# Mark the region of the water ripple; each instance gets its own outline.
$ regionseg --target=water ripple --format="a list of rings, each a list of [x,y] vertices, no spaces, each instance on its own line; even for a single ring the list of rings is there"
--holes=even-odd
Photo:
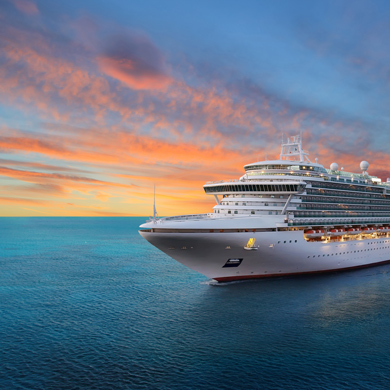
[[[390,382],[389,367],[390,336],[387,330],[390,319],[390,265],[340,274],[219,284],[187,269],[156,250],[140,238],[136,230],[141,220],[135,218],[6,218],[0,221],[0,375],[0,388],[11,389],[309,389],[387,389]]]

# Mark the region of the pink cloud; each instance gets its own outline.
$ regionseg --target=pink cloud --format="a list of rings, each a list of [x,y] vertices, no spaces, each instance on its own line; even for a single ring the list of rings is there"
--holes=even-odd
[[[16,8],[20,11],[26,14],[31,15],[38,15],[39,13],[39,11],[35,3],[29,0],[13,0],[13,3]]]
[[[155,90],[166,89],[173,81],[167,73],[167,67],[163,56],[159,49],[145,36],[135,35],[117,35],[110,37],[107,43],[107,47],[102,55],[98,57],[98,63],[102,71],[111,77],[115,78],[126,84],[131,88],[137,90]]]

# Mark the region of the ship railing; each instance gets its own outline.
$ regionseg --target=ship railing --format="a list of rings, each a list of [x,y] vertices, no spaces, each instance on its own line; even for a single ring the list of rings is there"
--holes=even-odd
[[[285,183],[283,182],[289,183],[293,182],[295,183],[306,184],[306,182],[305,181],[296,179],[288,178],[284,179],[278,178],[277,179],[267,180],[260,179],[256,179],[228,180],[214,181],[210,181],[206,182],[206,184],[210,184],[231,183],[237,182],[242,183],[246,183],[261,184],[265,182],[267,183],[271,181],[275,183]]]
[[[209,181],[205,183],[207,184],[212,184],[225,183],[238,182],[242,182],[243,180],[236,179],[233,179],[229,180],[225,180],[213,181]]]
[[[351,225],[374,224],[390,224],[390,217],[366,218],[355,218],[354,219],[348,218],[339,218],[333,219],[335,218],[324,219],[300,218],[288,219],[288,226],[292,226],[311,225],[309,226],[317,225],[321,226],[330,225]]]
[[[322,178],[326,179],[329,177],[325,174],[320,172],[306,171],[293,172],[293,173],[289,171],[269,172],[264,172],[253,171],[245,173],[248,176],[286,176],[284,177],[292,176],[296,176],[305,177],[303,178],[311,177]]]
[[[341,188],[325,187],[321,186],[321,183],[312,183],[310,188],[307,184],[306,188],[319,189],[321,189],[331,191],[347,191],[360,193],[379,194],[383,194],[383,193],[380,189],[378,192],[375,188],[375,191],[368,189],[369,187],[367,186],[362,188],[360,187],[350,188],[344,187],[346,188]],[[375,184],[374,183],[370,183],[370,186]],[[349,183],[352,184],[358,184],[356,183]]]
[[[202,214],[195,214],[183,215],[168,217],[161,218],[157,221],[161,222],[168,221],[187,220],[191,220],[206,219],[213,217],[215,215],[212,213],[206,213]]]

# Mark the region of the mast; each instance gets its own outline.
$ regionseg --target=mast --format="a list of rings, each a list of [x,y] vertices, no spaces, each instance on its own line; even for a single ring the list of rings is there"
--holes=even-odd
[[[282,140],[282,147],[280,155],[280,160],[294,161],[296,159],[293,157],[298,157],[300,162],[304,162],[305,160],[310,163],[311,162],[308,157],[308,153],[305,152],[302,147],[302,134],[298,135],[289,137],[288,136],[285,144]]]
[[[154,224],[156,221],[156,217],[158,217],[157,210],[156,212],[155,197],[155,183],[154,185],[154,192],[153,207],[153,220]]]

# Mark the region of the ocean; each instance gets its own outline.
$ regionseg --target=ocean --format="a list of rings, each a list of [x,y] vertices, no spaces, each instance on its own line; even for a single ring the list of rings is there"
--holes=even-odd
[[[219,285],[183,266],[156,249],[140,237],[137,230],[145,218],[75,218],[39,217],[33,218],[0,218],[0,389],[303,389],[388,389],[390,385],[390,265],[374,267],[355,271],[306,277],[295,277],[230,283]]]

